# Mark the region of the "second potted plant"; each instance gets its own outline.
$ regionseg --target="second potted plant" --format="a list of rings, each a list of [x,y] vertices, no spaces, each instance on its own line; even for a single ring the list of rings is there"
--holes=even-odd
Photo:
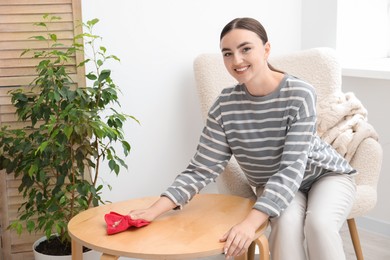
[[[0,169],[5,169],[7,173],[13,173],[22,180],[18,191],[23,194],[25,201],[19,209],[19,218],[11,224],[10,228],[15,229],[19,234],[24,228],[30,232],[43,230],[49,242],[59,240],[60,248],[70,252],[70,238],[67,231],[68,221],[78,213],[103,202],[101,196],[103,186],[99,182],[101,164],[105,159],[111,171],[118,175],[122,167],[128,168],[123,158],[130,153],[130,145],[125,139],[123,128],[125,122],[129,119],[138,120],[133,117],[117,111],[119,89],[112,79],[110,70],[105,67],[107,59],[119,60],[115,55],[108,55],[105,47],[96,45],[100,37],[93,34],[93,28],[99,19],[95,19],[83,24],[87,32],[75,37],[74,45],[68,47],[62,46],[55,34],[49,32],[44,36],[36,36],[35,39],[46,42],[49,47],[45,50],[35,50],[33,56],[40,61],[36,68],[38,75],[32,83],[29,90],[15,90],[10,93],[19,120],[25,122],[25,127],[18,129],[2,128],[0,132]],[[83,66],[87,63],[92,63],[95,69],[86,74],[92,86],[75,86],[67,71],[67,63],[78,51],[84,49],[83,45],[76,42],[83,38],[86,46],[91,50],[91,56],[78,66]],[[49,22],[59,18],[52,16],[44,16]],[[47,21],[36,25],[47,28]],[[51,254],[64,254],[67,252],[55,253]],[[121,144],[118,149],[115,144]]]

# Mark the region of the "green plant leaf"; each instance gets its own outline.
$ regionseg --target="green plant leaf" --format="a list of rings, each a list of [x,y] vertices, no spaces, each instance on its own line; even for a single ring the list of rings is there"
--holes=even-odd
[[[59,201],[60,204],[65,204],[67,200],[66,197],[67,196],[62,196]]]
[[[41,41],[46,41],[46,38],[42,36],[33,36],[29,38],[32,39],[33,39]]]
[[[114,171],[116,167],[116,162],[114,160],[110,160],[109,163],[109,167],[111,171]]]
[[[111,55],[107,57],[108,58],[106,59],[111,58],[117,61],[121,61],[120,60],[117,56],[113,55]]]
[[[52,229],[50,225],[45,225],[45,234],[46,238],[50,238],[52,234],[52,230],[51,232]]]
[[[117,164],[116,163],[114,170],[117,176],[119,174],[120,170],[120,166]]]
[[[78,64],[77,67],[82,67],[83,66],[91,60],[89,59],[85,59],[85,60]]]
[[[9,228],[15,230],[19,236],[20,235],[22,234],[23,228],[22,224],[18,221],[13,221],[15,222],[12,222],[10,226],[9,227]]]
[[[46,23],[42,22],[37,22],[32,25],[36,26],[47,27]]]
[[[50,18],[50,22],[54,21],[55,20],[61,20],[63,19],[59,16],[50,15],[49,18]]]
[[[91,80],[96,80],[97,78],[97,76],[91,72],[85,76],[87,77],[87,78]]]
[[[126,156],[128,155],[131,149],[131,147],[129,143],[127,141],[123,140],[121,141],[123,149],[123,150]]]
[[[55,34],[51,34],[50,32],[49,36],[51,39],[52,40],[56,42],[57,40],[57,35]]]
[[[31,177],[37,173],[38,167],[37,165],[33,164],[30,166],[30,168],[28,172],[29,176]]]
[[[27,230],[30,234],[33,230],[34,232],[35,226],[35,222],[31,220],[28,220],[26,225],[27,229]]]
[[[69,140],[71,135],[73,132],[73,127],[71,126],[65,126],[64,131],[65,134],[68,140]]]
[[[31,49],[25,49],[21,54],[20,56],[23,56],[27,53],[31,51]]]
[[[59,47],[63,47],[64,45],[64,44],[56,42],[57,43],[52,44],[51,47],[54,48]]]
[[[95,18],[94,19],[87,21],[87,23],[89,26],[93,26],[100,21],[98,20],[100,19]]]
[[[100,73],[98,81],[101,82],[102,82],[108,78],[110,76],[111,72],[111,71],[107,69],[102,71],[100,72],[102,73]]]
[[[42,153],[44,151],[48,144],[48,141],[44,141],[45,142],[41,143],[41,146],[40,144],[37,150],[36,150],[35,154],[36,156],[38,152]]]

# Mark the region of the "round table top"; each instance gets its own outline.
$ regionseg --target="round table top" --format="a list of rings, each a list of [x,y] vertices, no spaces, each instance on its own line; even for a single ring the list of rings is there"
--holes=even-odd
[[[244,219],[252,208],[254,201],[249,199],[231,195],[213,194],[198,194],[181,210],[173,210],[160,216],[148,225],[140,228],[131,228],[123,232],[107,236],[106,226],[104,215],[112,211],[125,215],[132,209],[146,208],[156,201],[159,197],[149,197],[133,199],[121,202],[112,203],[89,209],[72,218],[68,225],[69,233],[74,241],[90,248],[110,255],[146,259],[187,259],[222,254],[224,243],[219,242],[220,238],[234,225]],[[264,231],[266,224],[256,232],[259,236]]]

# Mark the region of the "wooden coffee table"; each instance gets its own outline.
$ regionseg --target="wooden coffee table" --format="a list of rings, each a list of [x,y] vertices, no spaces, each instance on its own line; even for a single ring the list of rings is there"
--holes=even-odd
[[[103,253],[101,259],[117,259],[121,256],[144,259],[187,259],[211,256],[223,253],[223,244],[219,240],[232,226],[243,220],[252,208],[254,201],[237,196],[217,194],[198,194],[181,210],[171,211],[159,217],[147,226],[139,228],[131,228],[126,231],[112,235],[107,235],[104,215],[112,210],[122,215],[127,214],[131,209],[146,208],[156,201],[159,197],[149,197],[133,199],[121,202],[112,203],[89,209],[75,216],[68,224],[69,232],[72,239],[72,260],[82,260],[82,245]],[[265,223],[256,233],[256,243],[260,244],[261,259],[268,259],[268,244],[264,232],[268,223]],[[246,255],[235,259],[247,259]],[[254,251],[254,242],[250,249]],[[264,255],[262,251],[267,251]]]

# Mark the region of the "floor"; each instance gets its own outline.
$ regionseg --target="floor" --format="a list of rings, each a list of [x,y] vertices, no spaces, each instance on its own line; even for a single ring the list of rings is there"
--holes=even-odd
[[[359,229],[359,235],[364,254],[365,260],[390,260],[390,237],[383,236]],[[343,238],[346,255],[346,260],[356,260],[356,258],[351,240],[349,234],[347,226],[344,226],[341,231],[342,238]],[[219,255],[213,257],[203,258],[199,258],[196,260],[223,260],[225,259],[223,255]],[[120,260],[129,260],[132,258],[127,258],[121,257]]]
[[[390,237],[388,237],[363,230],[359,229],[359,233],[360,241],[362,246],[363,254],[366,260],[390,260]],[[356,258],[353,248],[348,229],[347,227],[343,227],[341,233],[343,238],[345,251],[347,260],[355,260]]]

